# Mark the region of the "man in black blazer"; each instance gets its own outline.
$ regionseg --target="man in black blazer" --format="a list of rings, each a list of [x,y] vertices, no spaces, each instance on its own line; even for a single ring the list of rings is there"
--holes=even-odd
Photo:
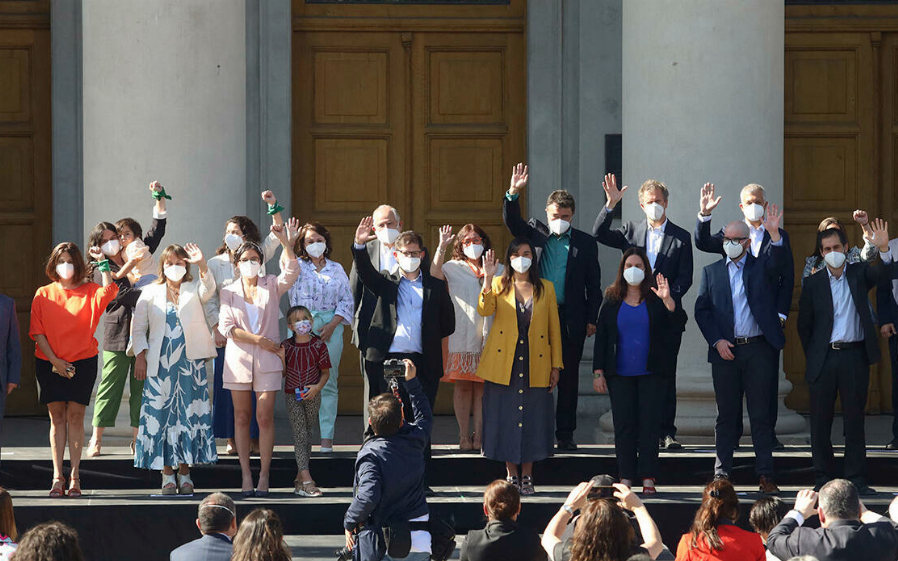
[[[773,436],[770,400],[776,395],[769,389],[778,383],[778,353],[784,347],[785,339],[773,296],[782,272],[784,250],[778,227],[782,214],[772,205],[768,215],[768,223],[772,229],[770,250],[756,258],[749,251],[750,240],[748,226],[742,222],[732,222],[724,230],[724,247],[727,257],[704,268],[699,292],[695,305],[695,320],[709,345],[708,360],[712,367],[712,375],[717,405],[715,478],[730,478],[733,455],[742,433],[742,400],[746,399],[756,460],[755,469],[760,481],[760,491],[766,494],[777,494],[779,490],[773,480]]]
[[[232,554],[232,541],[237,531],[236,507],[232,499],[226,494],[217,492],[209,495],[202,500],[199,506],[196,524],[201,533],[202,537],[181,546],[171,552],[169,561],[230,561]]]
[[[771,239],[766,225],[763,219],[768,207],[764,188],[758,184],[747,184],[740,192],[740,207],[745,217],[745,222],[749,229],[751,241],[751,253],[756,258],[762,253],[769,251]],[[719,205],[722,197],[715,197],[715,185],[707,182],[701,190],[700,209],[694,235],[696,248],[703,252],[724,255],[723,246],[723,229],[712,236],[710,223],[712,210]],[[775,291],[776,305],[780,321],[784,328],[791,307],[795,280],[794,273],[793,256],[788,233],[780,228],[779,233],[783,240],[785,266]],[[772,388],[771,414],[774,432],[778,414],[778,384]],[[777,439],[774,433],[774,449],[779,450],[785,449],[784,445]]]
[[[365,288],[376,298],[368,323],[360,328],[365,334],[365,348],[366,372],[371,384],[377,384],[379,394],[388,390],[383,377],[383,361],[390,358],[413,360],[417,369],[417,374],[431,407],[434,405],[442,373],[442,339],[455,331],[455,314],[445,281],[424,274],[420,265],[424,254],[423,241],[419,235],[411,231],[400,234],[393,242],[393,255],[398,265],[396,272],[378,271],[372,263],[365,244],[373,227],[373,217],[366,217],[359,224],[352,250],[355,269]],[[406,407],[410,407],[409,399],[402,397]],[[410,408],[407,418],[412,418]]]
[[[679,306],[693,282],[693,264],[692,241],[688,232],[669,221],[666,215],[669,193],[665,185],[658,180],[649,180],[643,183],[638,192],[638,201],[646,217],[646,221],[626,222],[616,229],[611,228],[613,210],[621,199],[626,188],[618,189],[614,174],[606,174],[603,185],[607,201],[600,211],[593,228],[593,235],[599,243],[624,251],[632,247],[640,247],[646,251],[654,275],[662,274],[669,282],[671,295]],[[680,449],[681,445],[676,439],[676,363],[685,326],[685,322],[681,331],[669,334],[673,360],[662,400],[660,448]]]
[[[840,229],[828,229],[817,233],[817,248],[827,265],[806,279],[799,302],[798,331],[806,357],[806,377],[810,398],[811,445],[817,488],[837,476],[831,440],[831,433],[836,397],[841,396],[845,438],[844,474],[863,495],[876,493],[866,483],[865,412],[869,380],[869,365],[880,361],[879,334],[870,311],[868,292],[871,288],[888,283],[893,263],[889,267],[863,262],[852,264],[846,263],[847,238]],[[887,225],[879,219],[872,224],[874,235],[871,242],[879,247],[884,261],[889,261]]]
[[[894,278],[891,282],[880,285],[877,290],[877,313],[882,337],[887,339],[891,366],[891,376],[893,380],[898,379],[898,328],[898,282]],[[892,382],[891,400],[893,409],[892,440],[884,447],[889,450],[898,450],[898,383]],[[898,261],[898,237],[889,241],[889,256],[891,261]]]
[[[820,489],[819,495],[811,490],[803,490],[798,493],[794,507],[768,535],[767,544],[768,551],[778,558],[784,560],[800,556],[809,556],[820,561],[838,561],[849,559],[868,561],[894,561],[898,556],[898,529],[892,521],[866,509],[859,499],[858,492],[852,483],[843,479],[834,479]],[[803,522],[815,514],[819,516],[820,528],[803,528]],[[893,508],[898,499],[892,501]],[[819,506],[815,508],[819,498]]]
[[[546,209],[548,225],[535,218],[526,221],[522,218],[519,197],[526,187],[529,178],[527,166],[519,163],[513,170],[510,188],[503,199],[503,220],[511,235],[528,239],[533,246],[541,277],[554,283],[562,331],[563,364],[558,385],[556,413],[556,437],[559,451],[573,451],[577,449],[573,436],[576,426],[579,373],[579,364],[582,357],[585,338],[595,335],[598,315],[602,300],[600,273],[596,243],[592,236],[571,226],[576,203],[568,191],[557,190],[550,194]]]

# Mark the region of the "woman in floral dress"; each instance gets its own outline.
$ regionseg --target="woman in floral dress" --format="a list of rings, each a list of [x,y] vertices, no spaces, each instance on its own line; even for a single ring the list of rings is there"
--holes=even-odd
[[[199,248],[191,243],[186,246],[170,245],[161,253],[159,279],[143,289],[132,319],[132,352],[136,355],[135,376],[145,380],[134,462],[135,467],[162,471],[162,494],[192,494],[194,489],[189,473],[189,465],[217,462],[205,361],[216,355],[214,341],[206,323],[203,306],[215,292],[215,281]],[[198,266],[200,278],[195,280],[191,274],[191,265]],[[178,468],[177,479],[173,471]]]

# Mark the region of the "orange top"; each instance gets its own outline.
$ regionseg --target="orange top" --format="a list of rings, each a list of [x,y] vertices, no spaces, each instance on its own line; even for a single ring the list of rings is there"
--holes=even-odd
[[[68,290],[55,282],[38,288],[32,304],[29,335],[33,340],[38,335],[45,335],[56,357],[71,363],[98,355],[98,343],[94,335],[101,317],[109,303],[115,298],[119,290],[118,286],[114,283],[104,287],[92,282],[87,282],[74,289]],[[40,359],[49,360],[36,345],[35,356]]]

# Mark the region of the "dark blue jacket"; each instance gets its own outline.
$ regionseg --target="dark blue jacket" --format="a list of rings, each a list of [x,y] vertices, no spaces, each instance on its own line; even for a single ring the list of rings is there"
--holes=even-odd
[[[680,302],[693,283],[693,251],[691,237],[687,231],[668,220],[662,238],[661,247],[656,259],[653,275],[661,274],[669,281],[672,298]],[[606,246],[616,248],[623,252],[632,247],[646,248],[647,221],[626,222],[616,229],[611,229],[612,213],[603,205],[593,228],[593,235],[598,242]]]
[[[204,535],[198,539],[183,545],[171,552],[170,557],[170,561],[228,561],[231,559],[233,547],[231,540],[223,534],[214,533]]]
[[[344,528],[351,531],[361,525],[357,549],[361,560],[380,559],[386,554],[381,528],[391,522],[406,521],[429,514],[426,501],[425,468],[424,450],[429,441],[433,423],[433,415],[419,379],[415,378],[405,383],[414,415],[414,422],[404,424],[396,435],[384,438],[374,437],[363,445],[357,456],[353,500],[344,517]]]
[[[742,258],[747,260],[742,271],[745,290],[749,308],[763,335],[774,349],[780,350],[784,347],[785,339],[778,315],[775,296],[783,266],[784,246],[770,246],[770,251],[766,253],[762,251],[759,258],[754,258],[749,252]],[[695,320],[709,345],[708,361],[712,363],[723,361],[713,344],[722,339],[734,343],[735,321],[731,289],[727,267],[728,258],[706,266],[703,270],[699,293],[695,303]]]
[[[788,317],[791,307],[794,288],[795,276],[792,251],[788,234],[785,230],[779,229],[780,235],[783,241],[782,269],[780,277],[774,288],[776,310],[779,314]],[[697,220],[696,227],[694,234],[695,248],[706,253],[715,253],[726,257],[723,247],[724,229],[711,236],[710,221],[704,222]],[[769,252],[772,246],[769,233],[765,231],[758,256]]]

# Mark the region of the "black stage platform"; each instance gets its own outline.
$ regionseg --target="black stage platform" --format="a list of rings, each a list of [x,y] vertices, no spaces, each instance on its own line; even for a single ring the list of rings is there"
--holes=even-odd
[[[312,473],[326,495],[316,499],[300,498],[291,494],[295,468],[291,448],[277,447],[272,470],[272,495],[265,499],[244,499],[239,495],[240,471],[236,458],[224,456],[216,466],[193,468],[192,475],[199,493],[192,497],[159,497],[160,474],[134,469],[126,448],[103,449],[111,454],[82,461],[83,498],[47,498],[52,471],[47,448],[18,449],[11,455],[4,453],[0,471],[0,483],[12,492],[20,532],[40,522],[58,518],[77,528],[87,557],[93,561],[126,559],[130,561],[167,559],[169,550],[198,536],[194,524],[198,501],[207,493],[221,489],[235,497],[240,518],[261,505],[277,511],[284,521],[286,535],[333,535],[341,533],[342,516],[350,500],[355,448],[341,447],[331,455],[313,454]],[[429,477],[436,495],[428,501],[435,515],[454,518],[458,534],[483,526],[482,491],[487,482],[505,475],[502,465],[473,454],[462,454],[437,446]],[[700,500],[701,486],[712,476],[714,459],[708,447],[689,447],[681,452],[662,453],[658,496],[645,501],[668,546],[674,550],[681,534],[688,528]],[[617,473],[612,446],[585,446],[575,453],[555,456],[536,465],[534,475],[538,495],[525,499],[520,522],[541,531],[575,484],[600,473]],[[882,492],[864,501],[871,509],[883,513],[898,490],[897,453],[869,450],[868,457],[869,483]],[[791,448],[775,455],[784,500],[790,504],[799,489],[813,485],[808,448]],[[744,515],[739,524],[747,524],[747,510],[758,497],[751,448],[743,447],[737,454],[733,476],[743,503]]]

